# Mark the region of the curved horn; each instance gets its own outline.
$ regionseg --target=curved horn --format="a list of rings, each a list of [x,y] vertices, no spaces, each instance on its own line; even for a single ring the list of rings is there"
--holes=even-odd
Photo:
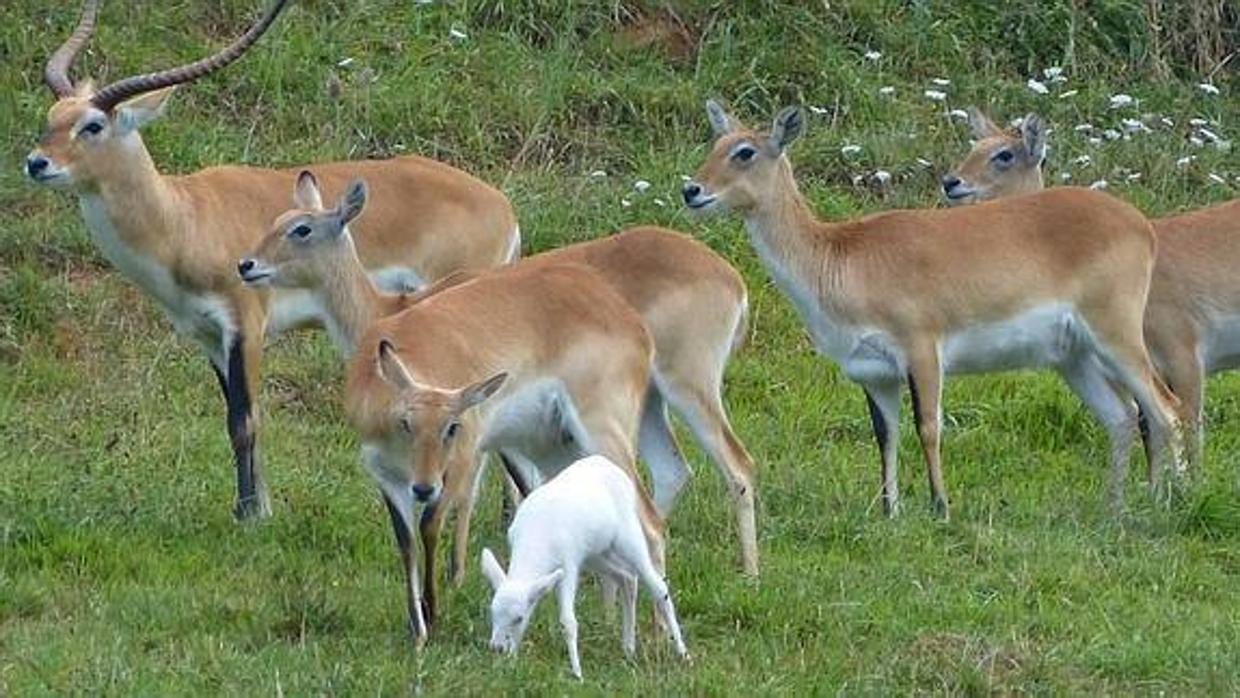
[[[73,94],[74,86],[68,76],[69,69],[94,30],[100,0],[86,0],[77,27],[70,36],[49,58],[44,69],[44,81],[57,98],[61,98]]]
[[[230,45],[213,55],[189,64],[161,71],[134,76],[113,83],[96,92],[91,100],[94,105],[105,112],[110,111],[118,104],[132,96],[191,81],[224,67],[240,58],[268,29],[289,0],[274,0],[260,20]]]

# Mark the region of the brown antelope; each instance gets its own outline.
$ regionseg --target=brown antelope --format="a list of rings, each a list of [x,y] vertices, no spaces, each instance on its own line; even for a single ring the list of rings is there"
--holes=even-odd
[[[405,567],[410,629],[420,644],[435,613],[435,553],[443,518],[449,509],[471,496],[480,451],[515,453],[545,469],[559,471],[586,454],[601,454],[621,466],[636,482],[641,502],[640,516],[653,557],[663,563],[662,522],[635,473],[633,449],[649,379],[654,346],[638,314],[603,281],[586,267],[568,264],[547,266],[517,265],[481,275],[430,294],[402,312],[376,320],[361,337],[349,366],[345,411],[362,436],[364,462],[383,492]],[[419,589],[413,545],[414,505],[419,501],[425,505],[419,524],[424,560],[423,581]]]
[[[1240,279],[1234,271],[1240,267],[1240,199],[1211,207],[1152,221],[1158,249],[1144,319],[1144,334],[1153,362],[1180,402],[1178,416],[1187,439],[1186,454],[1191,465],[1200,461],[1205,375],[1240,366]],[[972,110],[970,122],[977,140],[967,158],[943,179],[944,195],[951,205],[983,201],[1043,190],[1041,163],[1021,155],[1031,151],[1031,140],[1040,154],[1046,150],[1039,135],[1031,139],[1028,134],[1042,132],[1041,119],[1030,113],[1014,131],[1004,131],[978,110]]]
[[[964,209],[892,211],[837,224],[817,220],[800,193],[784,150],[802,133],[804,120],[799,107],[780,111],[769,134],[745,129],[712,100],[706,109],[717,138],[709,157],[683,191],[687,206],[698,212],[735,211],[744,217],[750,240],[778,286],[792,299],[820,351],[840,363],[843,373],[864,387],[882,459],[882,499],[889,515],[897,505],[896,456],[900,385],[907,379],[936,508],[946,516],[948,505],[940,464],[941,394],[944,374],[1054,367],[1107,427],[1113,441],[1112,475],[1114,496],[1120,500],[1132,430],[1125,408],[1107,384],[1111,379],[1124,386],[1150,414],[1152,439],[1160,448],[1174,439],[1173,397],[1154,373],[1141,338],[1141,320],[1155,248],[1149,223],[1135,208],[1099,192],[1067,188]]]
[[[251,249],[281,210],[298,171],[229,166],[213,167],[183,177],[159,173],[138,131],[161,114],[175,86],[200,78],[237,60],[266,31],[288,0],[276,0],[245,34],[217,54],[188,65],[124,79],[96,90],[89,81],[73,85],[67,70],[94,29],[99,1],[88,0],[76,30],[48,61],[44,80],[57,99],[49,112],[47,129],[25,163],[29,178],[40,185],[76,192],[89,233],[105,257],[156,300],[178,332],[195,340],[206,352],[224,393],[237,476],[239,519],[270,514],[269,502],[256,451],[256,399],[264,337],[294,326],[321,323],[322,312],[306,294],[245,290],[235,273],[236,259]],[[369,271],[386,285],[401,287],[441,278],[454,270],[489,267],[512,260],[519,250],[519,235],[512,209],[503,195],[473,177],[436,161],[416,157],[317,165],[321,177],[332,186],[343,186],[351,174],[366,176],[380,201],[357,231],[358,253]]]
[[[744,284],[737,272],[708,247],[684,235],[657,227],[640,227],[602,239],[580,243],[522,260],[521,265],[536,268],[573,263],[586,264],[608,282],[642,317],[656,344],[655,365],[639,431],[639,451],[651,466],[655,504],[662,516],[667,516],[690,473],[668,421],[667,403],[683,416],[700,444],[712,457],[727,480],[734,500],[741,544],[743,568],[748,574],[758,574],[752,460],[733,432],[720,396],[724,368],[734,346],[743,334],[747,301]],[[365,204],[366,191],[360,181],[335,208],[325,209],[315,177],[308,171],[300,175],[293,198],[295,208],[281,215],[255,250],[239,264],[238,271],[245,282],[288,290],[308,290],[326,311],[328,328],[343,354],[352,355],[360,337],[373,322],[415,304],[420,296],[382,293],[367,276],[356,254],[350,231],[353,225],[342,212]],[[453,575],[459,582],[464,566],[471,497],[463,506],[454,543]],[[510,465],[521,460],[511,453],[505,457]]]

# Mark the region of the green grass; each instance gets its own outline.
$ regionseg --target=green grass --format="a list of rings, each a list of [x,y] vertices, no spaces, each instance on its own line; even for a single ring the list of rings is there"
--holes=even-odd
[[[299,2],[242,64],[178,93],[166,119],[147,130],[147,143],[164,171],[181,172],[220,162],[286,164],[414,151],[439,157],[500,184],[516,203],[530,253],[635,224],[656,222],[694,232],[743,270],[752,294],[752,336],[728,370],[727,398],[736,427],[759,463],[761,582],[740,577],[722,482],[699,452],[690,450],[698,473],[670,524],[669,574],[695,664],[678,664],[643,611],[637,661],[620,660],[618,622],[604,618],[595,593],[580,598],[585,684],[572,682],[553,611],[542,609],[518,661],[495,658],[485,649],[487,588],[474,567],[461,590],[445,590],[443,619],[426,651],[415,656],[405,638],[399,571],[382,506],[358,464],[356,439],[342,419],[338,360],[320,335],[284,336],[265,364],[263,447],[277,515],[256,528],[231,521],[232,476],[221,402],[204,358],[172,334],[151,303],[97,258],[70,197],[29,187],[18,172],[51,100],[38,81],[43,58],[74,21],[75,3],[8,2],[0,40],[0,388],[0,694],[359,693],[942,693],[1235,694],[1240,681],[1240,378],[1224,375],[1210,381],[1206,470],[1201,486],[1168,508],[1151,503],[1133,469],[1130,515],[1115,522],[1104,507],[1106,440],[1076,400],[1051,376],[1030,374],[958,379],[947,386],[944,458],[955,517],[946,525],[930,517],[921,459],[906,419],[902,447],[903,517],[884,521],[876,507],[877,465],[862,394],[812,349],[790,307],[769,284],[735,220],[690,221],[676,203],[681,174],[692,173],[709,146],[702,99],[722,95],[742,117],[764,122],[785,102],[823,107],[791,156],[820,214],[837,218],[898,206],[934,206],[936,178],[967,148],[967,131],[944,112],[974,103],[993,107],[1005,118],[1036,109],[1053,124],[1051,178],[1110,179],[1113,191],[1155,215],[1235,197],[1240,170],[1234,152],[1188,144],[1193,116],[1234,139],[1240,110],[1234,66],[1213,75],[1219,97],[1198,91],[1202,76],[1178,61],[1171,79],[1154,79],[1150,33],[1140,3],[969,3],[831,2],[676,3],[676,15],[691,32],[688,53],[665,41],[641,47],[619,27],[660,4],[535,2]],[[104,79],[199,55],[242,26],[254,9],[251,0],[218,3],[109,3],[82,67]],[[1153,132],[1096,147],[1071,130],[1080,121],[1114,128],[1123,117],[1145,118]],[[474,527],[473,549],[504,548],[493,481]],[[1036,96],[1023,83],[1052,63],[1066,66],[1076,97]],[[946,106],[921,97],[939,75],[952,79]],[[879,167],[896,174],[890,190],[875,190],[864,178]],[[1140,98],[1138,109],[1111,111],[1107,98],[1122,91]],[[1070,161],[1085,152],[1096,164],[1081,170]],[[325,87],[332,75],[344,85],[337,99]],[[853,159],[838,150],[852,142],[864,147]],[[639,177],[654,184],[644,195],[631,188]]]

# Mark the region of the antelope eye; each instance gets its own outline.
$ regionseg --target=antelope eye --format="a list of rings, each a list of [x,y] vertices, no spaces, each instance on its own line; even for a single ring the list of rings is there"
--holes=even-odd
[[[79,134],[84,134],[92,136],[101,133],[104,127],[102,123],[98,121],[92,121],[83,125],[79,130]]]
[[[756,149],[750,146],[743,146],[735,151],[732,156],[733,159],[742,162],[747,162],[753,159],[756,154]]]
[[[453,439],[458,434],[460,427],[460,423],[455,421],[448,424],[444,431],[443,440],[447,442]]]
[[[408,418],[402,417],[399,419],[400,428],[408,434],[413,434],[413,428],[411,423]]]
[[[305,239],[311,234],[312,230],[310,226],[305,224],[300,224],[290,230],[288,234],[291,237],[301,239]]]
[[[1008,164],[1012,162],[1014,158],[1013,153],[1009,150],[1002,150],[995,154],[992,158],[993,161],[1003,164]]]

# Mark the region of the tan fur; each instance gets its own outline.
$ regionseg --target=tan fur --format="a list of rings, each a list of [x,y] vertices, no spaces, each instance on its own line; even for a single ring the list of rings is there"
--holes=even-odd
[[[649,542],[661,564],[663,552],[662,524],[635,471],[634,439],[649,377],[653,346],[640,318],[611,288],[586,267],[567,264],[548,267],[514,266],[471,279],[431,294],[402,312],[376,320],[363,335],[348,370],[345,411],[366,442],[406,448],[413,462],[403,462],[388,477],[409,485],[442,486],[441,501],[422,525],[425,564],[423,589],[432,618],[434,609],[434,555],[442,519],[448,510],[468,499],[474,478],[482,419],[497,398],[462,411],[458,405],[460,390],[501,372],[507,372],[501,395],[550,376],[562,381],[596,450],[622,466],[638,482],[642,519]],[[385,369],[380,348],[382,340],[390,341],[398,353],[399,367]],[[461,430],[449,449],[438,438],[452,420],[459,420]],[[415,388],[394,383],[392,373],[405,371]]]
[[[538,268],[574,263],[586,264],[610,284],[641,317],[654,338],[657,391],[667,395],[674,409],[686,417],[696,437],[724,474],[734,501],[744,569],[750,575],[758,572],[752,459],[732,430],[720,396],[723,368],[744,327],[746,292],[739,274],[710,248],[680,233],[657,227],[638,227],[608,237],[550,251],[522,261],[520,266]],[[343,351],[351,353],[358,339],[373,322],[418,302],[421,295],[397,296],[379,292],[360,267],[348,235],[336,236],[339,222],[310,189],[310,208],[297,208],[282,214],[249,260],[271,275],[264,282],[280,287],[314,290],[339,324]],[[468,501],[459,520],[454,555],[457,573],[464,569],[469,514],[474,503]],[[316,229],[309,242],[289,237],[288,231],[303,224]],[[664,423],[668,440],[675,446],[670,426]],[[307,174],[307,187],[312,187],[313,177]]]
[[[836,327],[859,328],[896,343],[919,394],[918,424],[935,503],[945,514],[947,505],[938,452],[942,344],[950,336],[975,327],[996,323],[1049,303],[1073,307],[1099,343],[1116,360],[1141,398],[1153,405],[1156,428],[1165,433],[1171,425],[1174,400],[1154,374],[1141,341],[1140,321],[1153,263],[1154,243],[1149,223],[1134,208],[1102,193],[1081,189],[1067,189],[961,209],[887,212],[837,224],[818,221],[801,197],[783,148],[799,131],[802,118],[797,110],[782,111],[771,134],[744,129],[711,105],[712,121],[723,133],[685,193],[688,203],[710,210],[733,210],[743,215],[755,245],[802,294]],[[894,449],[884,452],[883,498],[890,512],[895,507]],[[748,144],[756,151],[747,162],[735,158]]]
[[[1154,362],[1180,401],[1179,418],[1190,441],[1187,452],[1191,463],[1200,460],[1205,373],[1224,368],[1204,366],[1202,359],[1205,346],[1211,341],[1212,323],[1220,315],[1240,316],[1240,199],[1203,209],[1153,220],[1157,251],[1144,322],[1144,335]],[[986,153],[998,147],[1012,147],[1019,143],[1019,133],[999,133],[977,143],[953,173],[981,193],[981,199],[995,199],[1044,188],[1040,168],[1027,166],[1013,167],[1001,173],[988,171]]]

